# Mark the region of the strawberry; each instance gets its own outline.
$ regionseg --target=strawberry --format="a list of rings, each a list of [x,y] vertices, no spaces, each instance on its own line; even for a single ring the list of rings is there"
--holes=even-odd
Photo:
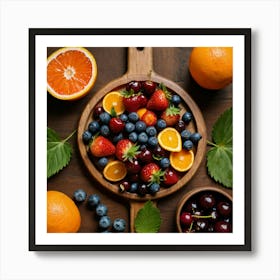
[[[142,169],[140,173],[140,176],[143,182],[151,184],[153,183],[157,183],[159,184],[163,179],[164,173],[156,163],[148,163],[150,164],[146,164]]]
[[[141,108],[146,106],[147,104],[147,98],[142,94],[134,94],[134,91],[132,90],[128,91],[123,91],[123,103],[125,107],[125,109],[129,112],[134,112]]]
[[[167,126],[173,126],[178,123],[178,122],[180,119],[180,110],[179,108],[172,105],[171,104],[161,115],[161,119],[165,120]]]
[[[139,150],[139,146],[136,146],[133,142],[128,139],[122,139],[117,143],[116,148],[115,155],[118,159],[122,161],[126,161],[128,160],[132,162],[140,152]]]
[[[165,186],[169,186],[173,185],[177,183],[179,179],[179,177],[178,173],[174,170],[170,168],[166,169],[165,171],[163,183]]]
[[[97,137],[93,139],[92,143],[90,145],[90,150],[93,156],[98,157],[103,157],[110,156],[114,154],[115,154],[116,149],[112,142],[106,138],[102,136],[97,136]]]
[[[122,131],[123,131],[124,127],[125,127],[125,123],[119,118],[118,117],[115,117],[111,118],[109,122],[109,126],[110,130],[114,133],[118,133]]]
[[[166,109],[169,105],[169,101],[171,98],[171,94],[163,84],[161,84],[159,85],[160,89],[157,89],[152,95],[147,104],[147,109],[151,110],[162,111]]]

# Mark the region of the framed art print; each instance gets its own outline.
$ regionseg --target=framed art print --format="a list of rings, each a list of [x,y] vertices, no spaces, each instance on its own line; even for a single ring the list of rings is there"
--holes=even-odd
[[[29,29],[29,105],[30,164],[29,211],[29,249],[33,251],[85,250],[154,250],[185,251],[189,250],[222,251],[251,251],[251,34],[251,29],[222,29]]]

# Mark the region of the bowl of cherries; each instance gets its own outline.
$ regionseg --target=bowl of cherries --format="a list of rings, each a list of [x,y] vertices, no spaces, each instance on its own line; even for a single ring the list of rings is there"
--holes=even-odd
[[[176,222],[178,231],[182,233],[232,233],[232,195],[222,189],[214,187],[209,187],[204,187],[197,188],[187,193],[179,202],[176,214]]]

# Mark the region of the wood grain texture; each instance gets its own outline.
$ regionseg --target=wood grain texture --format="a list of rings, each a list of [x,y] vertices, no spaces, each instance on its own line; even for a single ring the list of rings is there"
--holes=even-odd
[[[187,64],[191,48],[153,48],[152,62],[152,66],[154,74],[176,83],[181,88],[188,93],[191,98],[197,105],[205,121],[205,134],[207,139],[211,140],[211,132],[214,122],[218,119],[219,115],[232,106],[232,87],[231,85],[219,91],[213,92],[201,88],[194,82],[189,73]],[[71,102],[59,101],[48,95],[48,99],[47,103],[48,109],[48,126],[56,130],[62,138],[67,136],[78,127],[82,115],[91,99],[106,85],[112,81],[119,83],[119,77],[124,77],[127,73],[127,66],[130,64],[126,48],[93,48],[85,46],[92,52],[96,59],[98,67],[98,75],[96,83],[89,95],[80,100]],[[48,189],[63,191],[71,197],[77,188],[82,188],[86,191],[88,195],[94,193],[100,195],[102,203],[106,204],[109,209],[108,214],[112,220],[118,217],[124,218],[126,221],[130,221],[131,207],[129,200],[125,199],[103,187],[98,181],[94,180],[91,174],[86,168],[78,147],[75,136],[70,141],[74,150],[72,158],[69,165],[59,173],[48,180]],[[163,221],[159,232],[176,232],[176,212],[178,204],[182,196],[191,190],[204,185],[217,187],[231,194],[231,190],[226,189],[216,183],[208,176],[206,166],[206,159],[203,155],[202,161],[195,174],[184,186],[170,195],[162,197],[157,201],[157,205],[160,210]],[[82,220],[80,232],[94,232],[98,231],[98,221],[95,215],[94,211],[88,209],[85,203],[78,205],[81,212]],[[48,48],[48,55],[56,49],[57,48]],[[149,67],[145,68],[146,75],[150,74]],[[135,69],[130,73],[132,76],[137,74]],[[126,231],[130,231],[129,226]]]

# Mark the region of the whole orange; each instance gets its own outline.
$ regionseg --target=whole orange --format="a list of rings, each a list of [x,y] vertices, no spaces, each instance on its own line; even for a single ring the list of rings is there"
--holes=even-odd
[[[202,87],[206,89],[215,90],[221,89],[228,85],[232,82],[233,68],[232,70],[233,60],[233,51],[232,47],[194,47],[191,52],[189,62],[189,70],[194,80]]]
[[[81,218],[79,210],[74,202],[70,197],[63,193],[58,191],[47,191],[47,233],[73,233],[78,231],[80,227],[81,223]]]

